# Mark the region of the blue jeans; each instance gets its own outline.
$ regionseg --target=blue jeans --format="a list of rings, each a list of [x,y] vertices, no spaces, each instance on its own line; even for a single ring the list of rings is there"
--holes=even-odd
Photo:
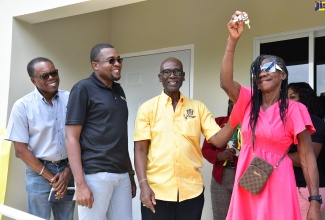
[[[55,220],[73,220],[75,201],[58,202],[54,203],[49,202],[48,199],[51,188],[51,186],[48,180],[39,175],[28,166],[26,164],[26,189],[28,200],[28,212],[34,215],[45,219],[50,220],[51,214],[51,210],[52,208],[53,215]],[[66,166],[66,163],[62,163],[57,165],[50,163],[46,163],[45,166],[54,174],[63,171]],[[73,187],[73,177],[72,179],[72,185]]]

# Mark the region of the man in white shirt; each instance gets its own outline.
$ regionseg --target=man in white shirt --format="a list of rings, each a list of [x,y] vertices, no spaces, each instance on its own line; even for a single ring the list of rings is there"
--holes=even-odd
[[[20,158],[26,165],[26,189],[28,197],[28,212],[39,217],[46,219],[51,219],[51,209],[55,220],[72,220],[74,211],[75,201],[56,202],[52,203],[48,201],[49,194],[52,187],[57,191],[56,198],[59,199],[65,195],[69,181],[73,186],[73,180],[71,171],[69,166],[65,144],[65,123],[66,107],[69,95],[69,92],[58,89],[60,81],[58,71],[51,60],[43,57],[39,57],[30,61],[27,66],[27,70],[30,78],[35,87],[34,91],[17,100],[13,106],[8,124],[5,139],[12,141],[14,145],[16,157]]]

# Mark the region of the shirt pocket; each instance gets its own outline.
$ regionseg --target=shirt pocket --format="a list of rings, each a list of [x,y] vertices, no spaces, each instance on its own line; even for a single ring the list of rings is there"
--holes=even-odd
[[[194,118],[187,118],[183,124],[184,129],[183,130],[185,135],[188,136],[192,137],[193,136],[197,136],[198,130],[197,132],[198,125],[197,125],[198,123],[196,119]]]

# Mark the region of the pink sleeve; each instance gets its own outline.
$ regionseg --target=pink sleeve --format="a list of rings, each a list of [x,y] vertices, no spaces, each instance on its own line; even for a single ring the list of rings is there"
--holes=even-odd
[[[234,106],[230,116],[230,124],[232,127],[236,127],[238,124],[242,124],[242,123],[245,113],[248,109],[251,99],[251,90],[249,87],[245,87],[241,86],[240,92],[237,101]]]
[[[289,104],[287,118],[288,122],[287,124],[289,131],[291,131],[294,137],[294,144],[298,144],[297,136],[298,134],[306,129],[308,129],[310,134],[314,133],[316,131],[313,125],[308,111],[306,107],[301,103],[297,102],[289,101]]]

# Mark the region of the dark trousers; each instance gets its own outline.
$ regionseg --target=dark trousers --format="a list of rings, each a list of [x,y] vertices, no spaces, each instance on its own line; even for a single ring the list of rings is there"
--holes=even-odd
[[[204,203],[204,191],[198,197],[180,202],[173,202],[158,200],[156,202],[155,208],[156,212],[154,213],[149,209],[147,208],[141,203],[142,220],[201,220],[202,211]]]

